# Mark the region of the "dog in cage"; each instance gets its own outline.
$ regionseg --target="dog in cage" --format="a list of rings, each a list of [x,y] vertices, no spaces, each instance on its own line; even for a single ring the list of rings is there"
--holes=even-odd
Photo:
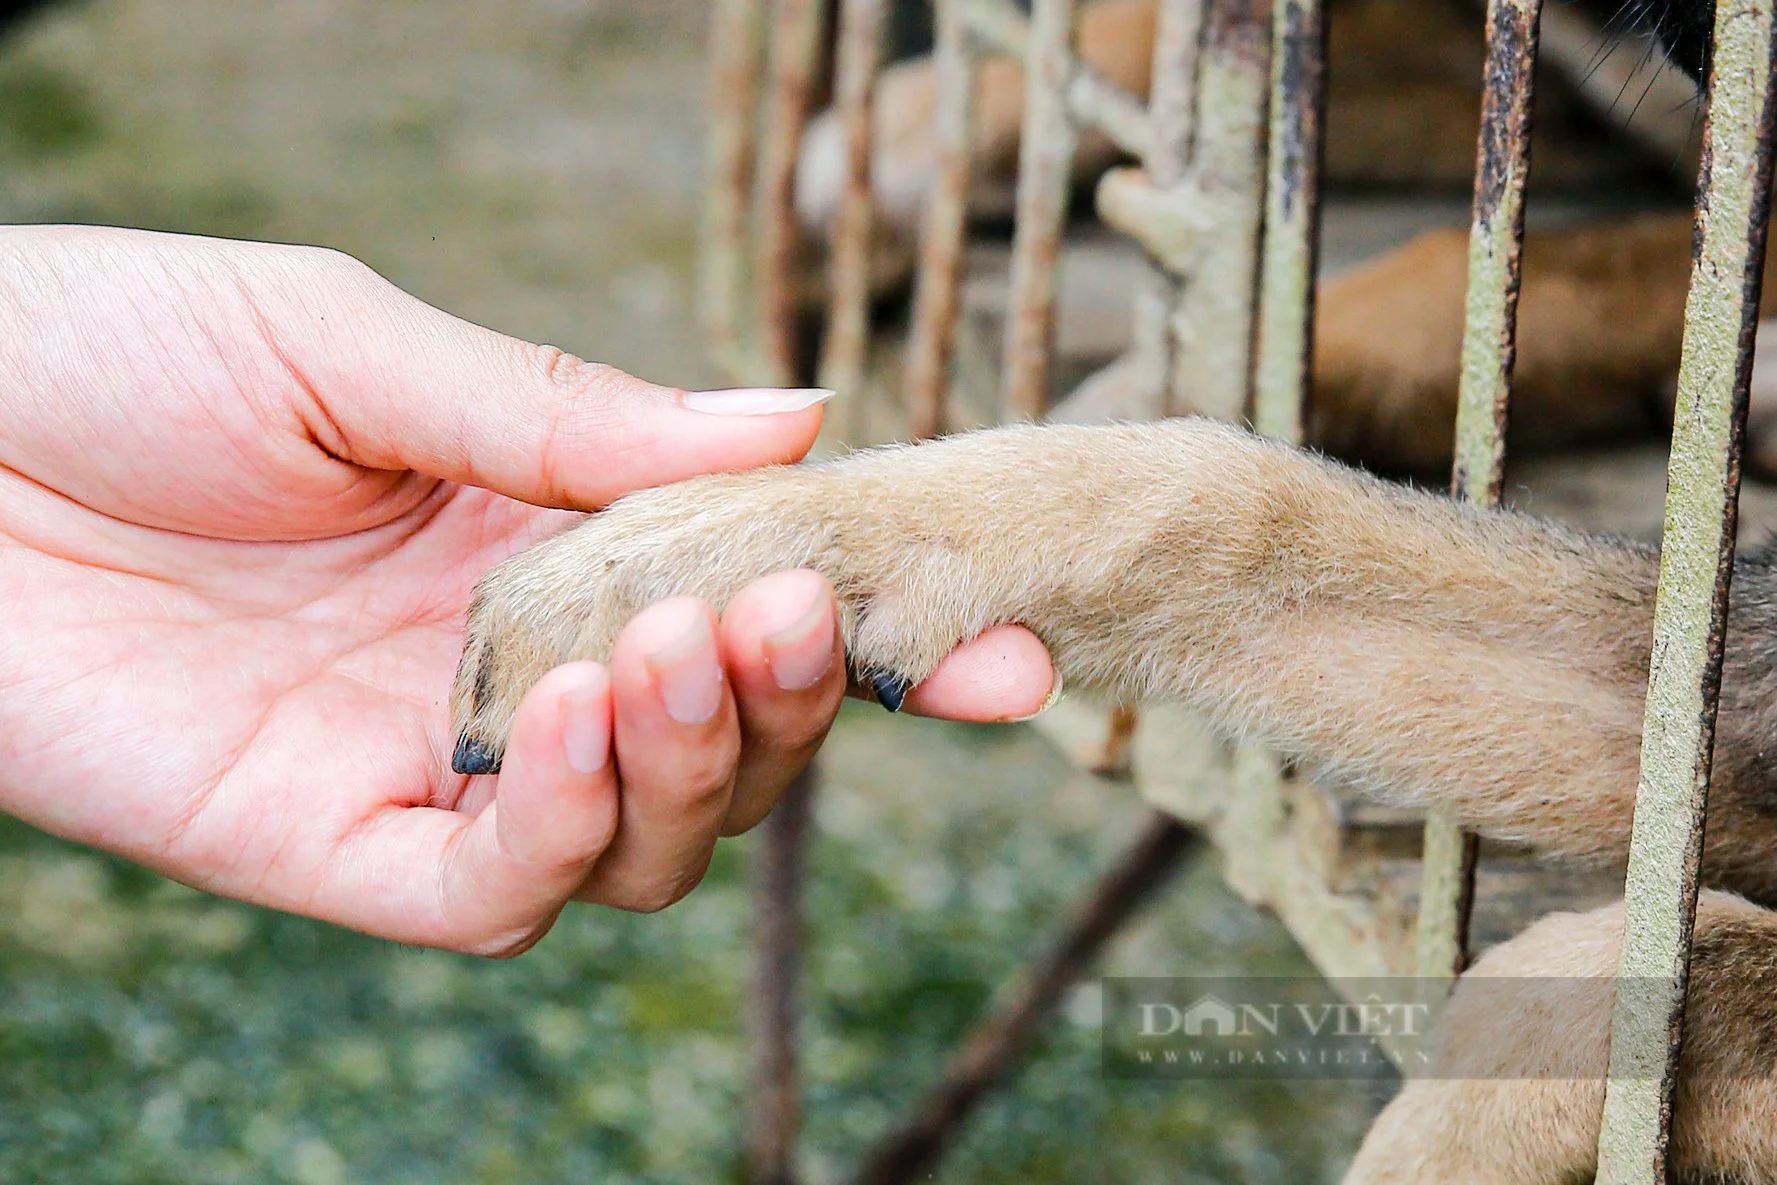
[[[923,445],[862,451],[828,463],[706,478],[633,495],[493,571],[475,600],[454,712],[474,745],[498,753],[519,698],[554,664],[604,655],[631,615],[660,597],[691,592],[719,606],[755,576],[798,566],[820,570],[839,592],[846,649],[861,676],[917,684],[956,643],[1002,621],[1027,624],[1048,644],[1062,679],[1120,702],[1175,700],[1195,706],[1229,733],[1266,740],[1311,772],[1355,784],[1383,803],[1449,808],[1467,827],[1574,861],[1621,864],[1631,831],[1658,559],[1655,550],[1417,491],[1209,420],[1181,418],[1145,424],[1018,426],[958,435]],[[1698,1180],[1777,1181],[1777,1000],[1763,986],[1777,966],[1777,914],[1751,903],[1777,900],[1777,768],[1767,753],[1777,729],[1777,562],[1751,555],[1735,570],[1704,868],[1674,1155]],[[1575,1067],[1572,1081],[1505,1075],[1409,1083],[1374,1126],[1349,1182],[1559,1182],[1584,1179],[1595,1155],[1611,1004],[1599,997],[1588,1015],[1569,1010],[1524,1019],[1511,1047],[1488,1047],[1503,1070],[1559,1046]],[[1551,916],[1484,956],[1464,977],[1611,977],[1617,968],[1620,908]],[[1464,1024],[1461,985],[1449,1021]]]
[[[1671,418],[1691,257],[1692,219],[1683,213],[1647,213],[1580,228],[1533,228],[1526,238],[1511,443],[1513,455],[1658,434]],[[1331,455],[1389,474],[1429,479],[1448,473],[1464,315],[1468,239],[1461,229],[1435,230],[1321,282],[1308,442]],[[1326,150],[1328,183],[1363,190],[1384,186],[1464,192],[1472,181],[1479,70],[1480,7],[1441,0],[1329,0],[1331,75]],[[887,287],[910,271],[922,200],[933,178],[936,74],[930,57],[912,56],[889,65],[878,82],[871,174],[879,232],[878,283]],[[1017,165],[1024,82],[1020,64],[1003,56],[984,59],[976,79],[971,208],[991,220],[1009,215]],[[1711,8],[1707,5],[1586,0],[1576,5],[1606,37],[1592,56],[1642,54],[1636,33],[1656,37],[1688,75],[1700,78]],[[1138,96],[1148,93],[1156,0],[1098,0],[1081,8],[1077,51],[1106,80]],[[846,155],[839,120],[831,113],[815,119],[803,138],[796,205],[812,242],[830,232],[842,190]],[[1546,85],[1538,99],[1538,124],[1575,124],[1564,138],[1540,144],[1535,173],[1573,187],[1596,161],[1574,161],[1572,176],[1560,172],[1594,128]],[[1745,462],[1754,475],[1777,478],[1777,362],[1757,367]],[[1139,415],[1140,400],[1116,385],[1111,368],[1106,384],[1055,409],[1057,419],[1097,419]],[[1117,162],[1116,149],[1102,135],[1087,133],[1075,157],[1075,176],[1083,186]],[[1639,113],[1650,92],[1635,91],[1618,101],[1623,111]],[[920,43],[904,28],[894,40],[901,49]],[[1678,114],[1693,131],[1694,104]],[[1621,183],[1613,174],[1589,183]]]
[[[468,749],[499,755],[519,700],[546,671],[566,660],[605,657],[621,626],[655,599],[693,593],[719,606],[758,575],[803,566],[822,572],[838,593],[847,655],[866,682],[918,684],[956,644],[997,623],[1023,623],[1044,639],[1066,684],[1124,703],[1166,699],[1192,705],[1228,734],[1264,740],[1305,769],[1403,807],[1442,806],[1471,829],[1572,861],[1619,867],[1625,859],[1634,808],[1658,564],[1653,546],[1586,535],[1515,513],[1458,503],[1218,423],[1187,417],[1146,424],[1016,426],[854,454],[830,462],[703,478],[633,495],[510,560],[484,579],[474,604],[452,708]],[[1727,624],[1719,722],[1672,1155],[1682,1181],[1777,1182],[1777,998],[1763,988],[1777,962],[1777,650],[1777,555],[1747,554],[1736,562]],[[1409,1082],[1374,1124],[1347,1176],[1351,1185],[1583,1182],[1595,1174],[1612,1000],[1525,1014],[1503,1039],[1483,988],[1496,979],[1607,980],[1618,968],[1622,905],[1548,917],[1486,954],[1460,980],[1445,1020],[1447,1049],[1464,1076]],[[1656,29],[1698,70],[1708,11],[1671,8],[1693,24]],[[1559,1047],[1563,1074],[1536,1073]]]

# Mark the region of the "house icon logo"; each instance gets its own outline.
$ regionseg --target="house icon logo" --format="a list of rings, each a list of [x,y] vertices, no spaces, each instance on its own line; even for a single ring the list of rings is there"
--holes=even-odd
[[[1213,994],[1206,994],[1195,1001],[1182,1013],[1182,1028],[1185,1035],[1192,1037],[1223,1037],[1234,1036],[1240,1033],[1239,1019],[1234,1008]]]

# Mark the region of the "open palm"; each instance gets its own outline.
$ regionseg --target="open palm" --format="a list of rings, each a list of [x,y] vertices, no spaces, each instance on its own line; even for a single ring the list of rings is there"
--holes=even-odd
[[[356,263],[330,252],[93,229],[19,228],[0,233],[0,480],[0,594],[9,608],[0,640],[0,805],[51,831],[124,854],[205,888],[410,941],[501,954],[528,946],[572,895],[643,909],[671,902],[697,881],[717,833],[751,825],[821,738],[844,688],[826,589],[808,572],[768,578],[717,618],[697,603],[661,605],[635,622],[635,660],[560,669],[526,700],[499,780],[451,774],[446,700],[472,583],[494,563],[566,522],[564,507],[592,509],[629,489],[712,470],[794,460],[812,443],[819,411],[752,399],[706,402],[462,323],[402,294]],[[1026,635],[978,641],[991,663],[954,655],[949,686],[927,684],[928,710],[983,719],[1029,712],[1048,690],[1047,666]],[[720,696],[707,718],[685,722],[659,708],[644,653],[677,634],[705,640]],[[801,619],[804,680],[770,684],[775,642]]]

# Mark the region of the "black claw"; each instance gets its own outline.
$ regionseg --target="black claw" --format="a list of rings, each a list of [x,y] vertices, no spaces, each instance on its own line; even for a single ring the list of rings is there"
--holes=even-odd
[[[910,686],[907,681],[894,674],[882,673],[872,677],[871,682],[880,704],[891,713],[900,711]]]
[[[468,775],[484,775],[498,773],[501,767],[501,756],[492,746],[464,735],[459,738],[453,754],[452,767],[456,773]]]

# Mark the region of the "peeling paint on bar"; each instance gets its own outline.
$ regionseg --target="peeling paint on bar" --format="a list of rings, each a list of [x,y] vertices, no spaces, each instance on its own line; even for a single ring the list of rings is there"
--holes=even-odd
[[[1487,26],[1488,53],[1485,71],[1476,182],[1469,249],[1466,323],[1461,358],[1453,488],[1456,495],[1485,504],[1497,504],[1502,491],[1507,409],[1516,351],[1515,334],[1524,221],[1524,195],[1529,173],[1531,114],[1541,0],[1491,0]]]
[[[1484,505],[1497,505],[1502,495],[1507,417],[1516,350],[1516,318],[1518,298],[1541,0],[1491,0],[1488,7],[1480,131],[1469,249],[1465,326],[1461,355],[1452,494]],[[1477,842],[1443,812],[1433,812],[1425,826],[1415,956],[1417,974],[1443,984],[1454,980],[1466,964],[1468,919],[1473,905]]]
[[[1599,1148],[1599,1185],[1652,1185],[1667,1179],[1669,1135],[1715,725],[1728,588],[1732,567],[1743,432],[1768,214],[1777,105],[1772,90],[1777,43],[1772,0],[1717,0],[1711,97],[1704,141],[1696,243],[1674,426],[1638,790],[1627,877],[1625,930],[1618,982],[1654,985],[1650,990],[1619,993],[1612,1025],[1612,1047]]]
[[[799,232],[794,206],[794,186],[797,155],[810,104],[815,71],[821,53],[826,9],[823,0],[775,0],[771,27],[770,72],[761,153],[756,272],[762,360],[771,382],[789,386],[800,381],[796,336],[797,308],[796,284]]]
[[[884,0],[841,0],[835,85],[837,108],[846,145],[846,180],[833,230],[829,267],[830,305],[819,384],[850,396],[848,415],[859,418],[869,339],[870,270],[874,219],[871,184],[873,97],[881,56],[885,11]]]
[[[766,13],[765,0],[718,0],[712,15],[708,176],[702,218],[698,281],[699,323],[710,353],[723,367],[732,367],[741,350],[740,329],[746,284],[746,260],[759,102],[759,79],[762,72]]]
[[[1191,209],[1202,214],[1202,245],[1174,309],[1171,330],[1175,345],[1166,406],[1173,413],[1190,410],[1233,422],[1245,417],[1252,387],[1253,325],[1265,172],[1266,101],[1269,87],[1270,6],[1267,0],[1219,0],[1208,8],[1198,72],[1188,199]]]
[[[1321,0],[1274,0],[1266,208],[1258,308],[1257,355],[1252,423],[1256,432],[1298,444],[1303,441],[1312,352],[1313,290],[1318,254],[1318,206],[1324,96],[1325,34]]]
[[[1005,419],[1038,419],[1046,412],[1053,348],[1060,245],[1071,191],[1071,173],[1077,136],[1064,99],[1071,66],[1076,0],[1034,0],[1025,68],[1026,84],[1016,201],[1016,219],[1004,348],[1002,414]]]
[[[914,308],[905,372],[907,405],[913,433],[918,439],[936,435],[947,428],[946,407],[960,298],[969,183],[976,63],[962,8],[965,0],[936,0],[937,38],[935,53],[937,92],[933,134],[937,161],[933,183],[924,210]]]

